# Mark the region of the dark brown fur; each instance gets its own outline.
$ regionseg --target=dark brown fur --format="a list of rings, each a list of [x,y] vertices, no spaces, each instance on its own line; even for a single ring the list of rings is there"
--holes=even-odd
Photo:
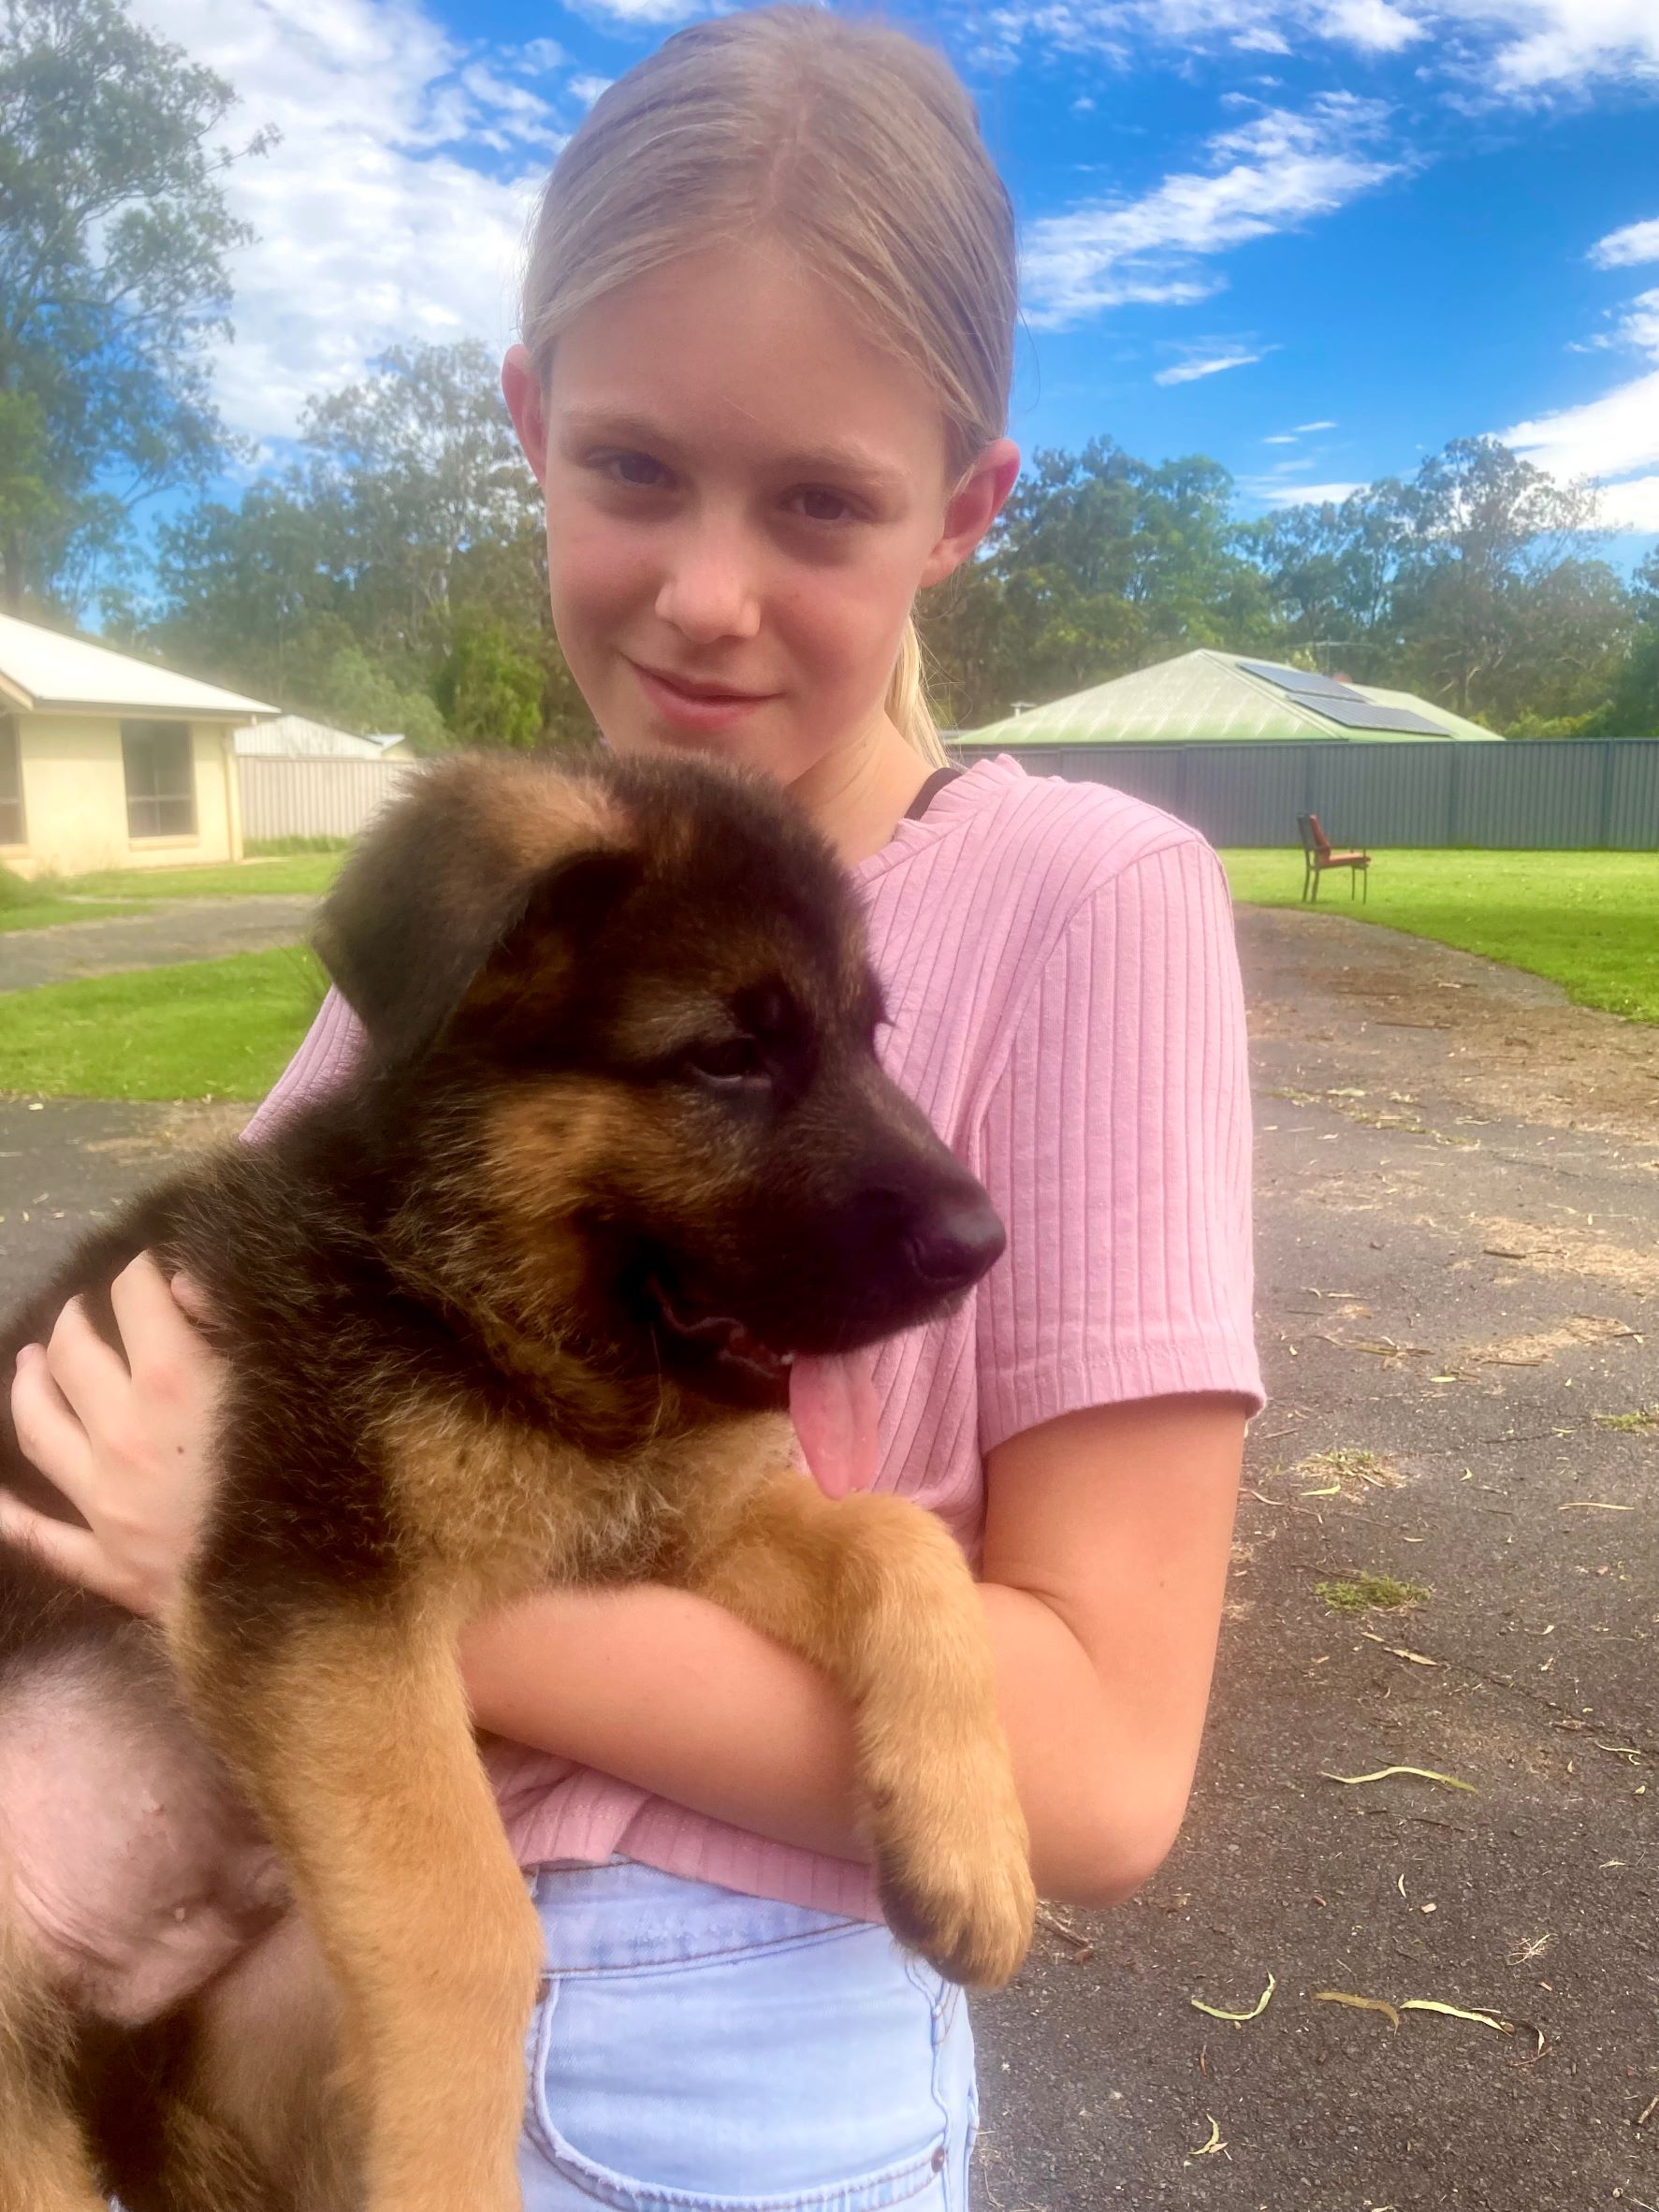
[[[180,1606],[154,1637],[0,1550],[0,1725],[8,1684],[95,1677],[183,1713],[272,1839],[330,1984],[332,2181],[294,2179],[318,2147],[274,2089],[258,2114],[245,2084],[271,2073],[215,2034],[211,1989],[151,2022],[114,2028],[45,1974],[22,1933],[0,1917],[0,2212],[90,2212],[114,2186],[134,2212],[258,2212],[357,2203],[374,2212],[502,2212],[514,2204],[523,2033],[540,1964],[537,1928],[476,1759],[453,1652],[467,1616],[539,1585],[655,1578],[706,1593],[831,1671],[855,1701],[868,1821],[895,1927],[961,1979],[1006,1978],[1028,1940],[1033,1897],[978,1606],[961,1555],[929,1517],[887,1497],[828,1503],[793,1470],[775,1355],[856,1346],[945,1308],[994,1258],[1000,1239],[982,1194],[877,1069],[871,1037],[881,1010],[850,894],[817,837],[768,790],[691,766],[607,764],[574,769],[481,757],[433,769],[357,852],[322,914],[320,947],[371,1036],[371,1059],[338,1095],[137,1203],[0,1332],[0,1368],[78,1292],[114,1342],[107,1285],[143,1248],[203,1284],[230,1367],[215,1501]],[[0,1429],[0,1481],[41,1498],[7,1425]]]

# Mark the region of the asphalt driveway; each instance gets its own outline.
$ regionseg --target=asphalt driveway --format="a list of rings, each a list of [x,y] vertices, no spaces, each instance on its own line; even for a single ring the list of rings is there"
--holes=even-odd
[[[257,894],[221,899],[156,900],[142,912],[109,919],[60,924],[47,929],[0,932],[0,994],[94,975],[170,965],[295,943],[303,938],[316,901],[309,896]]]

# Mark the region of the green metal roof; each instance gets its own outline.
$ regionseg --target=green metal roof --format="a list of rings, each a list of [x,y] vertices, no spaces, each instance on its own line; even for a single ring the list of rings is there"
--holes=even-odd
[[[1351,729],[1318,714],[1310,697],[1292,695],[1244,665],[1244,658],[1203,648],[960,735],[975,747],[1040,747],[1072,744],[1180,744],[1200,742],[1429,741],[1416,733]],[[1375,705],[1402,707],[1435,723],[1448,738],[1494,740],[1495,735],[1410,694],[1352,686]]]

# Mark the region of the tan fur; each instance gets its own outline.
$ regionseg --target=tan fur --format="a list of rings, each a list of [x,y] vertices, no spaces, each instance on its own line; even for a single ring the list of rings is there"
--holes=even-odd
[[[0,1916],[0,2212],[105,2212],[105,2200],[96,2184],[79,2132],[51,2088],[65,2022],[39,1980],[38,1968]]]
[[[904,1499],[863,1492],[834,1503],[791,1471],[766,1480],[733,1513],[716,1540],[688,1564],[687,1583],[821,1666],[840,1685],[856,1710],[861,1786],[890,1919],[965,1981],[998,1985],[1014,1973],[1027,1948],[1035,1908],[1026,1823],[1014,1790],[981,1606],[965,1559],[940,1522]]]
[[[513,2156],[522,2106],[522,2045],[541,1964],[540,1930],[477,1758],[453,1654],[453,1623],[436,1609],[320,1622],[269,1667],[230,1666],[187,1609],[172,1625],[170,1641],[196,1704],[273,1835],[340,1997],[339,2067],[343,2090],[364,2124],[361,2161],[365,2203],[382,2212],[515,2212],[518,2200]]]

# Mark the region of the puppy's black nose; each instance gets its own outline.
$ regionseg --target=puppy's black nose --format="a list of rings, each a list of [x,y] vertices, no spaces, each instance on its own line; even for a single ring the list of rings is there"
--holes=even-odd
[[[919,1277],[941,1293],[966,1288],[985,1273],[1006,1248],[1005,1229],[986,1198],[977,1191],[954,1196],[930,1208],[924,1223],[911,1230],[907,1241],[912,1263]]]

